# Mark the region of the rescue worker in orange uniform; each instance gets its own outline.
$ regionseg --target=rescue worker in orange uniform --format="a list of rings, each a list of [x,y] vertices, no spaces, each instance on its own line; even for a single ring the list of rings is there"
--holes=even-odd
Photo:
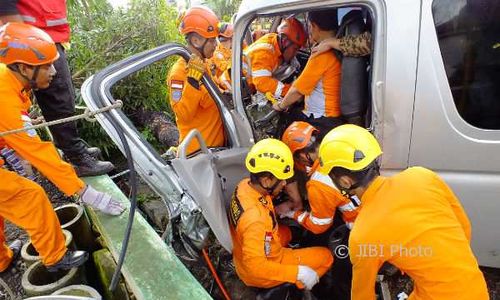
[[[473,299],[478,300],[489,299],[486,283],[470,246],[471,226],[467,216],[458,199],[444,181],[436,173],[421,167],[412,167],[391,177],[380,176],[377,159],[382,153],[380,146],[372,134],[362,127],[350,124],[346,124],[333,129],[324,138],[319,148],[320,172],[329,175],[337,187],[347,195],[357,195],[363,204],[350,235],[349,244],[350,257],[353,265],[352,299],[361,300],[375,300],[375,285],[377,273],[384,262],[388,261],[410,276],[414,282],[414,287],[409,299],[438,299],[442,300]]]
[[[229,77],[229,70],[231,65],[232,53],[232,47],[233,25],[229,23],[224,22],[219,24],[219,33],[217,46],[211,59],[212,67],[212,75],[215,81],[223,91],[231,92],[231,83]]]
[[[349,228],[352,228],[355,219],[358,213],[360,202],[355,196],[352,200],[343,196],[327,175],[323,175],[318,171],[319,167],[318,154],[320,142],[318,135],[318,130],[308,123],[300,121],[295,121],[285,131],[283,135],[282,140],[290,149],[294,157],[296,169],[307,170],[308,181],[306,183],[306,189],[310,207],[310,211],[300,210],[296,211],[292,210],[283,210],[279,212],[280,216],[285,216],[294,219],[305,228],[315,234],[325,233],[332,225],[337,208],[342,214],[343,219]]]
[[[285,283],[295,284],[300,288],[311,289],[318,282],[320,277],[329,269],[333,261],[332,255],[328,249],[323,247],[314,247],[299,249],[284,248],[281,244],[277,220],[273,205],[273,197],[279,194],[286,184],[286,180],[293,176],[293,157],[287,146],[279,140],[271,139],[264,139],[253,145],[246,158],[246,166],[250,173],[250,178],[243,179],[237,186],[230,203],[230,220],[233,245],[233,259],[237,274],[244,283],[249,286],[264,288],[272,288]]]
[[[278,111],[283,111],[296,102],[301,101],[305,95],[305,107],[301,114],[297,116],[292,116],[293,120],[304,121],[312,125],[318,129],[320,133],[320,138],[327,134],[333,128],[344,123],[341,117],[340,100],[341,66],[340,62],[332,51],[328,51],[310,58],[300,76],[293,82],[292,86],[282,101],[274,103],[273,108]],[[336,15],[336,10],[323,10],[308,13],[308,23],[311,40],[318,43],[325,39],[334,37],[338,26],[337,19],[331,16]]]
[[[287,17],[284,21],[278,28],[276,33],[270,33],[263,36],[248,47],[244,52],[247,66],[245,68],[250,71],[248,77],[249,81],[259,93],[265,94],[269,93],[276,99],[282,98],[288,91],[290,85],[282,82],[273,77],[273,74],[281,64],[290,62],[295,56],[300,48],[304,46],[307,40],[307,36],[303,25],[295,17]]]
[[[209,68],[205,60],[211,58],[214,52],[218,35],[218,26],[219,20],[212,10],[204,6],[193,6],[181,18],[180,31],[186,38],[188,48],[192,54],[188,63],[182,57],[174,64],[167,77],[167,83],[170,93],[170,103],[176,117],[176,121],[180,136],[180,143],[193,128],[199,130],[208,147],[218,147],[224,145],[225,137],[223,125],[218,108],[216,104],[201,81],[204,73],[210,74]],[[188,153],[192,153],[201,148],[195,138],[188,147]]]
[[[31,122],[27,112],[31,105],[29,94],[33,89],[43,89],[48,87],[55,73],[53,63],[59,56],[56,46],[48,34],[33,26],[21,23],[8,23],[0,27],[0,97],[0,132],[4,132],[30,126]],[[29,234],[36,249],[42,257],[42,261],[51,272],[61,269],[67,269],[83,264],[88,256],[84,251],[67,251],[59,222],[42,188],[36,184],[9,171],[0,170],[0,178],[3,183],[0,187],[0,229],[3,229],[3,218],[7,219],[25,229]],[[120,214],[124,209],[120,203],[104,193],[98,192],[78,178],[73,168],[61,159],[53,143],[41,141],[34,129],[29,130],[0,137],[0,147],[7,146],[15,151],[24,159],[28,161],[63,192],[68,196],[79,194],[81,201],[107,213],[115,215]],[[5,270],[13,259],[13,253],[4,245],[0,250],[0,270]],[[4,242],[3,230],[0,230],[0,243]]]

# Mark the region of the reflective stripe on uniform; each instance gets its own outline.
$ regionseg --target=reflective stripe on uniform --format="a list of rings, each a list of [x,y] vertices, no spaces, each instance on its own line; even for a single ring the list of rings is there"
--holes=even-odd
[[[252,72],[252,77],[268,77],[272,76],[272,74],[269,70],[263,69],[259,70],[256,70]]]
[[[21,18],[24,20],[22,21],[34,23],[36,22],[36,18],[32,16],[25,15],[21,15]]]
[[[313,224],[318,225],[327,225],[332,223],[333,221],[333,217],[327,218],[318,218],[313,216],[312,211],[309,216],[309,218]]]
[[[351,230],[354,224],[353,222],[347,222],[345,223],[347,227]]]
[[[51,27],[56,26],[68,24],[67,18],[60,18],[62,19],[47,20],[46,23],[47,27]]]
[[[338,191],[338,189],[335,185],[331,179],[329,175],[324,175],[317,171],[315,171],[311,176],[311,180],[315,180],[324,184]]]
[[[338,207],[339,209],[342,213],[348,211],[355,211],[357,209],[355,205],[351,202],[349,202],[349,203]]]
[[[280,98],[284,87],[284,84],[280,81],[278,81],[276,89],[274,94],[274,98]]]
[[[302,223],[305,218],[308,214],[308,212],[304,212],[297,217],[297,221],[300,223]]]

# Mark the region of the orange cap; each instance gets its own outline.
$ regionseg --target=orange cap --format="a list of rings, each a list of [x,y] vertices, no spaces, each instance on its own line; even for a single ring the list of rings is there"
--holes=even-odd
[[[309,143],[313,134],[320,132],[314,127],[307,122],[299,121],[295,121],[286,129],[282,137],[282,141],[288,146],[293,154],[297,151],[305,148]]]
[[[52,63],[60,57],[55,44],[50,36],[42,30],[31,25],[22,23],[8,23],[0,27],[0,63],[3,63],[7,65],[15,63],[23,63],[29,65],[42,65]]]
[[[189,33],[194,32],[205,38],[216,38],[219,34],[218,27],[219,19],[211,9],[205,6],[195,6],[188,9],[184,15],[182,15],[182,19],[180,23],[179,29],[182,34],[185,35]]]
[[[304,46],[307,40],[307,36],[304,27],[301,22],[294,17],[288,17],[281,23],[276,32],[286,35],[289,40],[301,47]]]

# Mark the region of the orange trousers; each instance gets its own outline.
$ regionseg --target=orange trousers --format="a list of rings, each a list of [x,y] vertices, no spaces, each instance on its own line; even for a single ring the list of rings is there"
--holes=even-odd
[[[305,265],[313,269],[317,273],[320,278],[329,270],[333,262],[333,257],[330,250],[324,247],[310,247],[298,249],[283,248],[283,254],[277,262],[286,265]],[[266,279],[255,285],[264,288],[271,288],[284,283],[285,282]],[[295,283],[299,289],[305,288],[304,287],[301,282],[297,281]]]
[[[65,243],[65,239],[58,219],[43,189],[37,184],[12,172],[0,168],[0,272],[3,271],[9,266],[12,259],[13,253],[5,243],[4,228],[4,218],[18,226],[26,230],[32,241],[33,245],[42,258],[42,262],[46,265],[52,265],[56,263],[63,257],[67,250]]]

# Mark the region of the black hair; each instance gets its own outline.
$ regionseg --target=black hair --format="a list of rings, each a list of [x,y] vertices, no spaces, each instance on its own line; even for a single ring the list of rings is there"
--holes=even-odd
[[[324,10],[309,12],[308,15],[308,20],[312,23],[316,24],[321,30],[326,31],[337,31],[338,27],[338,24],[337,9],[326,9],[328,10]]]

